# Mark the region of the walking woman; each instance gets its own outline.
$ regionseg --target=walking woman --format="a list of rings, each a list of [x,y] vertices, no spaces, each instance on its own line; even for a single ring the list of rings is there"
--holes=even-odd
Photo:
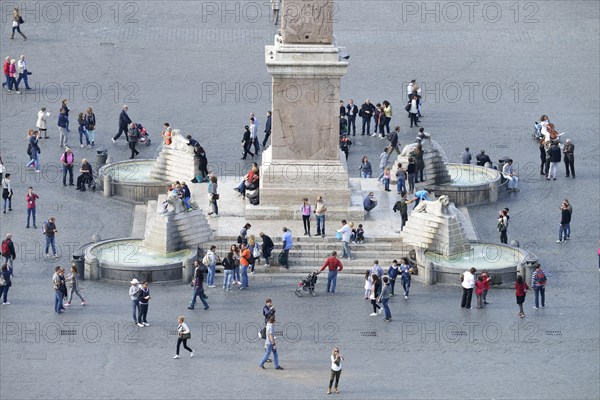
[[[7,264],[3,264],[0,271],[0,294],[2,295],[2,299],[3,305],[10,305],[10,302],[8,302],[7,296],[9,289],[12,285],[11,276],[11,271],[8,267]]]
[[[66,303],[65,302],[65,306],[70,306],[74,294],[75,294],[79,297],[81,301],[81,305],[85,307],[86,303],[84,299],[80,294],[78,290],[78,286],[77,275],[78,271],[77,266],[73,264],[71,267],[71,273],[68,277],[69,282],[71,289],[69,297]]]
[[[381,314],[382,308],[377,304],[377,300],[381,293],[381,284],[379,276],[376,274],[371,274],[371,278],[372,286],[370,296],[370,301],[373,308],[373,313],[370,314],[370,316],[377,316],[377,309]]]
[[[30,161],[26,165],[26,167],[34,167],[37,173],[41,172],[41,170],[39,158],[40,150],[38,142],[40,138],[40,134],[38,131],[34,131],[30,129],[28,132],[28,147],[27,151],[30,156]]]
[[[210,177],[210,181],[208,185],[209,206],[211,205],[212,210],[208,212],[208,214],[218,218],[218,206],[217,202],[219,198],[218,189],[217,177],[213,175]]]
[[[310,204],[308,198],[305,197],[303,200],[303,203],[300,209],[300,211],[302,215],[303,224],[304,228],[304,235],[307,236],[311,236],[310,231],[310,220],[312,209]]]
[[[187,340],[191,338],[191,332],[189,328],[185,322],[185,316],[178,316],[178,326],[177,330],[178,334],[177,347],[176,354],[172,359],[180,359],[179,353],[180,349],[180,346],[183,342],[183,347],[190,352],[190,357],[194,356],[193,350],[187,346]]]
[[[11,178],[10,180],[11,174],[7,172],[2,180],[2,187],[3,209],[3,213],[6,214],[6,207],[8,202],[8,211],[12,211],[12,198],[13,192],[11,186]]]
[[[87,121],[83,112],[80,112],[78,118],[78,125],[79,125],[78,129],[79,135],[80,145],[83,149],[84,146],[83,141],[83,137],[85,136],[87,148],[91,148],[89,137],[87,130]]]
[[[87,135],[89,139],[89,141],[92,147],[95,145],[95,132],[96,118],[91,107],[88,107],[87,110],[85,117]]]
[[[330,379],[327,394],[331,394],[331,389],[335,379],[334,391],[336,395],[339,393],[338,388],[339,381],[342,369],[341,367],[341,363],[344,359],[343,355],[341,355],[338,347],[335,347],[332,352],[331,359],[331,368]]]
[[[524,318],[525,316],[523,309],[523,304],[525,300],[526,294],[529,287],[523,279],[521,275],[518,275],[515,283],[516,297],[517,303],[519,306],[519,313],[516,315],[521,318]]]
[[[13,15],[12,22],[12,34],[10,38],[10,39],[14,39],[15,31],[19,33],[23,38],[25,40],[27,40],[27,37],[22,33],[19,26],[25,22],[20,14],[19,8],[15,7],[12,14]]]

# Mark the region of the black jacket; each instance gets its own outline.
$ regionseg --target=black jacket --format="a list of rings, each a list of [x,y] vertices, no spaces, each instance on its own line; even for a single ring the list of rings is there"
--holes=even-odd
[[[374,105],[370,103],[370,104],[363,103],[361,106],[362,116],[362,118],[368,118],[372,117],[375,110],[375,106]]]
[[[486,166],[484,165],[488,162],[491,163],[491,160],[487,154],[479,154],[476,156],[477,164],[477,165],[482,166]]]
[[[0,272],[4,276],[5,282],[6,280],[6,285],[4,285],[8,287],[12,286],[11,276],[11,272],[10,270],[6,270],[8,271]]]
[[[247,131],[246,129],[243,135],[243,139],[242,142],[245,144],[251,143],[251,133],[249,129]]]
[[[264,132],[267,133],[271,132],[271,116],[270,114],[267,118],[265,125],[265,129]]]
[[[267,249],[272,249],[274,248],[274,244],[272,240],[269,236],[265,235],[262,236],[263,246]]]
[[[119,127],[122,128],[126,129],[132,122],[127,113],[125,110],[123,110],[120,115],[119,120]]]
[[[561,220],[560,224],[570,224],[571,220],[571,212],[568,210],[570,209],[562,209],[561,214]]]
[[[550,161],[551,162],[560,162],[562,157],[561,150],[558,145],[552,145],[549,151]]]
[[[398,144],[398,134],[396,131],[392,131],[390,134],[390,143],[392,147],[396,147]]]
[[[357,106],[353,104],[353,105],[348,104],[346,107],[348,116],[349,115],[351,111],[353,116],[357,116],[358,112],[358,108]]]

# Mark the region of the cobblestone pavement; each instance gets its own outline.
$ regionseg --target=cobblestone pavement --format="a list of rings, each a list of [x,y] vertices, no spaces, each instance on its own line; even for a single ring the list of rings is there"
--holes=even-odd
[[[460,288],[414,284],[408,302],[398,296],[391,301],[393,321],[385,325],[381,317],[369,317],[370,307],[362,297],[362,278],[341,275],[337,296],[323,296],[325,279],[320,277],[316,298],[296,298],[292,292],[301,276],[255,274],[249,292],[208,290],[210,310],[186,310],[191,288],[185,285],[153,285],[148,328],[138,329],[131,324],[127,285],[85,281],[81,286],[90,306],[83,308],[75,304],[60,317],[52,313],[51,269],[57,263],[67,265],[72,251],[90,241],[94,233],[104,239],[127,236],[131,229],[133,206],[89,192],[83,193],[61,186],[56,118],[61,98],[70,99],[71,138],[77,159],[85,157],[95,162],[95,151],[77,146],[76,114],[91,105],[97,117],[96,148],[106,148],[115,161],[125,159],[129,153],[123,139],[111,144],[121,106],[128,103],[130,117],[148,127],[155,144],[140,150],[144,159],[155,156],[163,121],[194,135],[205,145],[214,171],[220,175],[235,175],[248,169],[239,159],[239,141],[250,112],[255,111],[262,127],[269,104],[269,78],[264,65],[264,45],[271,44],[275,31],[262,2],[83,2],[67,3],[23,1],[26,41],[9,39],[11,3],[2,3],[1,56],[26,54],[34,90],[18,94],[1,93],[0,148],[7,172],[13,173],[14,211],[0,215],[1,233],[12,232],[19,252],[8,306],[1,306],[0,397],[4,399],[93,398],[324,398],[329,372],[329,353],[336,344],[345,356],[340,388],[343,398],[494,399],[598,399],[599,299],[596,251],[598,243],[598,133],[599,129],[598,8],[595,2],[450,2],[348,1],[335,4],[335,38],[351,54],[349,72],[342,82],[342,98],[388,100],[395,106],[392,125],[400,124],[402,145],[415,138],[403,109],[406,81],[417,78],[425,93],[422,124],[445,149],[450,161],[458,161],[465,145],[474,153],[485,148],[494,161],[506,155],[514,159],[521,179],[521,190],[492,205],[470,207],[471,217],[482,240],[497,241],[495,218],[499,208],[510,207],[509,238],[534,251],[549,275],[546,309],[533,310],[530,292],[524,321],[517,319],[513,290],[492,289],[488,309],[465,311],[458,307]],[[531,139],[532,123],[544,113],[575,142],[577,179],[566,179],[561,164],[557,181],[546,182],[538,173],[539,151]],[[264,297],[272,297],[277,308],[280,359],[285,371],[257,369],[263,346],[256,336]],[[50,139],[41,143],[43,174],[25,170],[26,131],[35,125],[37,111],[43,106],[53,113],[48,122]],[[176,316],[188,315],[196,357],[174,360]],[[56,215],[61,258],[57,261],[42,258],[41,222]],[[363,154],[375,160],[384,146],[383,140],[357,136],[348,162],[353,175]],[[568,197],[574,207],[571,241],[556,245],[561,199]],[[29,185],[40,195],[37,230],[25,229],[24,194]]]

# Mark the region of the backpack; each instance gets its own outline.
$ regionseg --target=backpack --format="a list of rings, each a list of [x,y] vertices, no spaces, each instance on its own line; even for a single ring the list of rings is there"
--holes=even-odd
[[[252,251],[250,251],[250,255],[247,261],[251,265],[255,263],[255,258]]]
[[[42,227],[43,234],[47,234],[46,233],[48,227],[49,221],[47,221],[47,220],[43,222]]]
[[[211,260],[208,254],[208,253],[206,254],[205,255],[202,260],[202,264],[206,266],[209,266],[211,262]]]
[[[540,284],[546,284],[547,278],[545,274],[542,270],[541,270],[536,273],[537,283]]]
[[[6,240],[2,241],[1,249],[1,253],[4,255],[10,255],[10,250],[9,246],[8,239],[4,239]]]
[[[260,339],[266,339],[266,326],[264,327],[259,331],[258,335]]]

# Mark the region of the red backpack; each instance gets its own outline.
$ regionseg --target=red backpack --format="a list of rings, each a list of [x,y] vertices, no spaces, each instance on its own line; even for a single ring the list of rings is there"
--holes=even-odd
[[[6,240],[2,241],[1,249],[1,253],[4,255],[8,255],[10,254],[9,241],[8,239],[4,239]]]

